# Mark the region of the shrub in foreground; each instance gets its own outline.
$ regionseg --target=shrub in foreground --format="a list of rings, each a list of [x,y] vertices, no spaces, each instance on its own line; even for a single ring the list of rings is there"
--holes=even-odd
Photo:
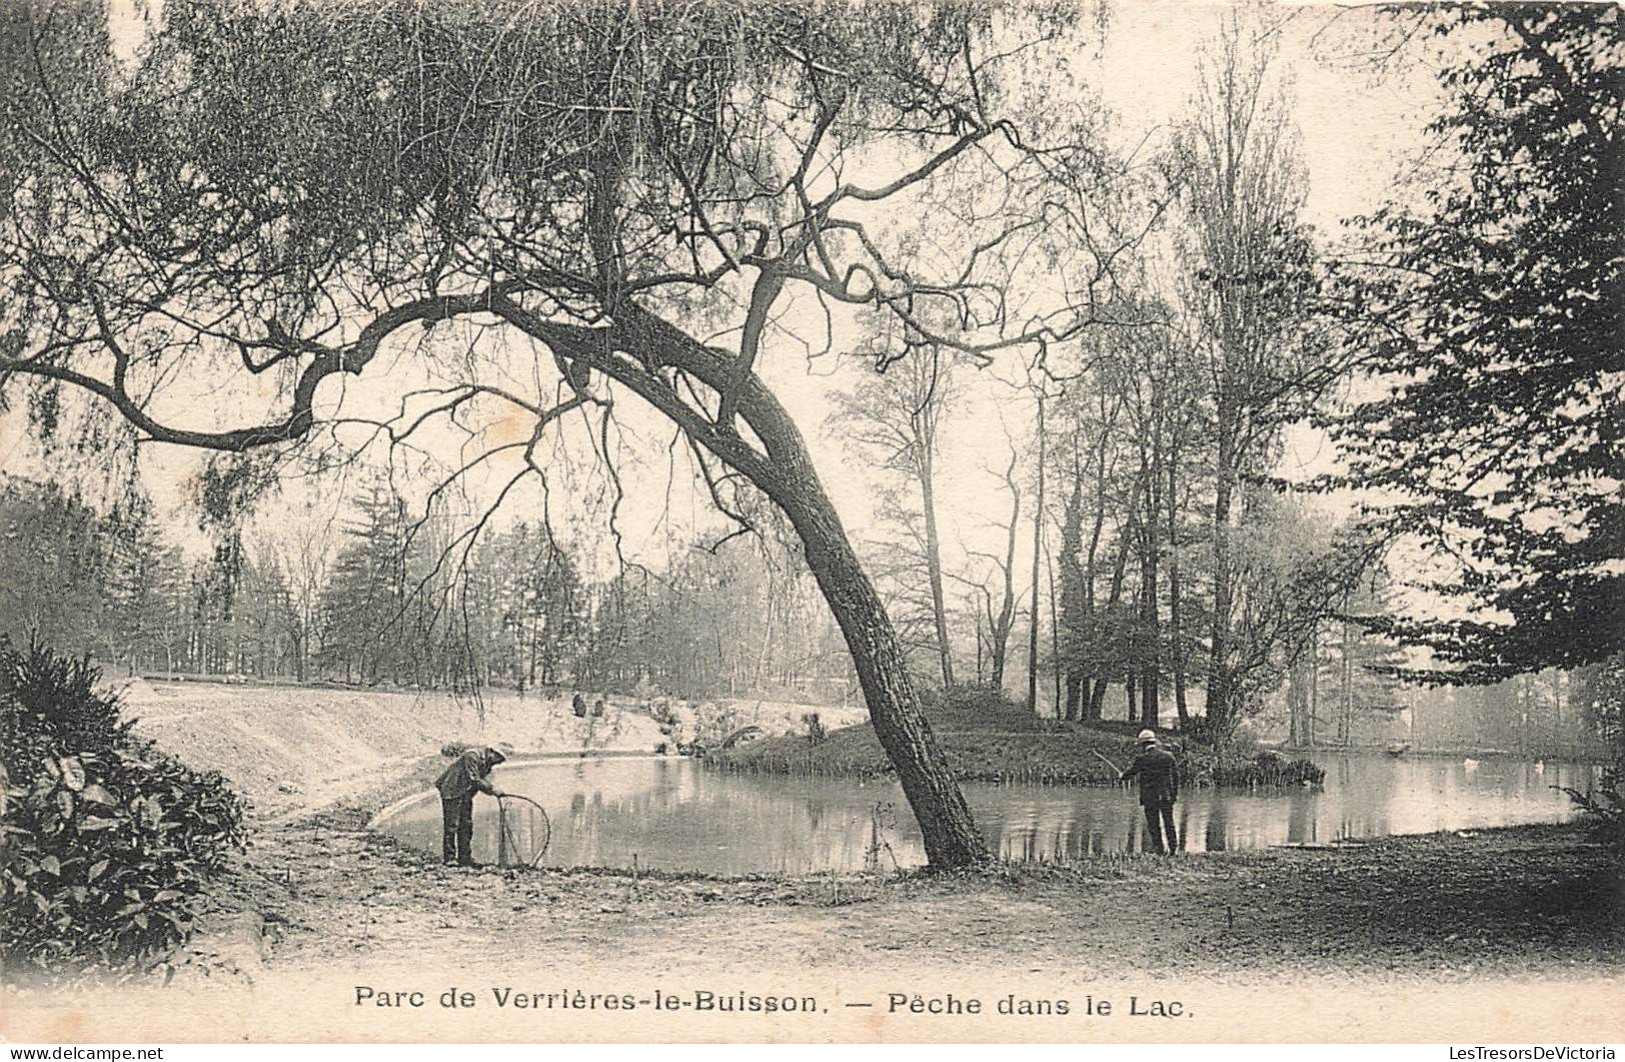
[[[0,943],[9,971],[25,966],[55,970],[72,966],[124,966],[158,954],[183,940],[197,914],[202,889],[243,842],[243,804],[217,773],[194,771],[133,734],[116,696],[96,689],[101,674],[86,661],[65,658],[37,645],[23,651],[0,641],[0,748],[7,780],[4,846],[0,853]]]
[[[1625,854],[1625,762],[1616,762],[1605,769],[1600,785],[1593,790],[1584,792],[1571,787],[1562,787],[1575,806],[1585,813],[1585,819],[1593,836],[1599,842],[1610,846]]]

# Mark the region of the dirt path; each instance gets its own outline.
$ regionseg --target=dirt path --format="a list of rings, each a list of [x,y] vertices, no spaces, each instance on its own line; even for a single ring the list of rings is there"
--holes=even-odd
[[[1108,976],[1126,968],[1272,976],[1301,969],[1392,971],[1447,977],[1519,972],[1616,974],[1625,960],[1619,867],[1572,828],[1540,827],[1391,839],[1358,849],[1091,860],[1067,867],[1007,866],[971,875],[877,878],[855,875],[753,880],[716,880],[594,871],[450,870],[339,815],[276,827],[262,836],[242,878],[278,935],[271,966],[292,969],[409,954],[429,967],[477,956],[499,963],[545,952],[553,964],[589,963],[608,953],[646,968],[751,964],[863,969],[920,962]]]

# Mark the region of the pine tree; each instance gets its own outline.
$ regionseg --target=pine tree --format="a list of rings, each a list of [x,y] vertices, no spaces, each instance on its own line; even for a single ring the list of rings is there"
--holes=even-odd
[[[375,487],[357,502],[358,518],[345,528],[346,544],[339,550],[330,579],[322,595],[323,633],[323,664],[349,681],[375,682],[399,677],[406,652],[406,605],[408,592],[406,570],[407,526],[404,502],[384,487]]]

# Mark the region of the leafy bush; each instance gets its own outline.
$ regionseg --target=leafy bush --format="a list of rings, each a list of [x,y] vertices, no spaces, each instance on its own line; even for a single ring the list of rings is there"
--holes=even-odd
[[[1257,743],[1248,736],[1237,732],[1235,727],[1211,720],[1205,715],[1194,716],[1187,724],[1181,726],[1181,734],[1192,742],[1211,749],[1229,752],[1240,750],[1251,750]]]
[[[5,843],[0,859],[0,941],[10,969],[22,964],[51,969],[78,964],[125,965],[179,944],[195,919],[202,888],[243,842],[243,804],[216,772],[197,773],[131,733],[133,720],[122,720],[118,698],[95,689],[101,674],[85,660],[68,660],[38,645],[22,651],[0,641],[0,748],[7,777]]]
[[[1585,813],[1587,821],[1596,840],[1609,845],[1625,853],[1625,765],[1616,763],[1605,770],[1600,784],[1594,791],[1584,792],[1571,787],[1562,787],[1572,802]]]
[[[1584,814],[1594,836],[1600,842],[1614,846],[1621,855],[1625,855],[1625,652],[1619,652],[1604,660],[1576,671],[1573,676],[1573,694],[1587,722],[1613,749],[1612,762],[1605,767],[1600,785],[1588,793],[1569,787],[1559,787]]]
[[[1181,776],[1187,784],[1203,786],[1266,787],[1285,787],[1305,784],[1318,785],[1324,783],[1325,769],[1306,759],[1290,759],[1275,750],[1264,750],[1251,755],[1234,748],[1215,750],[1196,742],[1190,742],[1181,754]]]

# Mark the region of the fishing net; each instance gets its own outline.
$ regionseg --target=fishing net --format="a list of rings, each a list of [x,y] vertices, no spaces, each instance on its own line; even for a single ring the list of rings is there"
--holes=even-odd
[[[551,827],[549,818],[541,805],[530,798],[508,793],[498,799],[498,846],[497,865],[512,867],[536,867],[545,853],[551,840]]]

